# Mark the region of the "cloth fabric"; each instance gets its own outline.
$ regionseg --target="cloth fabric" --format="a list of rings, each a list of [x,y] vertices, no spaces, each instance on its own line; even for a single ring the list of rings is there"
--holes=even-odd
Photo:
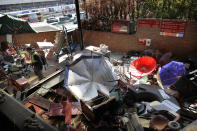
[[[171,61],[173,62],[171,62],[167,64],[162,67],[159,73],[161,81],[164,87],[165,87],[169,86],[173,84],[182,76],[186,73],[186,70],[183,63],[181,62]]]

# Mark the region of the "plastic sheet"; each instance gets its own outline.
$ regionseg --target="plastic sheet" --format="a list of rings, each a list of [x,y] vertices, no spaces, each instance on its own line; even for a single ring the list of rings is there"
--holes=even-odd
[[[181,62],[171,61],[173,62],[171,62],[167,64],[162,67],[159,73],[161,81],[164,87],[165,87],[169,86],[173,84],[182,76],[186,73],[186,71],[183,63]]]

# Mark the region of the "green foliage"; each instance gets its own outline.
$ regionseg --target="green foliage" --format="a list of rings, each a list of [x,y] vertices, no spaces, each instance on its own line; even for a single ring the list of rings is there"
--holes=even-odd
[[[143,0],[145,1],[140,1],[141,6],[138,11],[140,12],[139,16],[143,18],[154,18],[171,19],[180,19],[193,20],[197,20],[196,18],[197,12],[197,2],[194,2],[197,0]]]
[[[82,7],[89,15],[91,19],[87,19],[82,21],[83,26],[84,28],[92,30],[109,31],[111,30],[111,25],[112,21],[117,20],[127,20],[134,21],[134,23],[136,23],[138,18],[148,18],[167,19],[186,20],[197,21],[197,0],[83,0],[83,3]]]

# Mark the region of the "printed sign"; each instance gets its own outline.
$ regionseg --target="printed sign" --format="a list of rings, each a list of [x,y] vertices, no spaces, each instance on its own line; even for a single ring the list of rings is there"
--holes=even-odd
[[[149,46],[151,45],[151,39],[142,38],[138,38],[138,43],[137,41],[138,45],[142,45]]]
[[[129,33],[129,21],[114,21],[113,23],[112,21],[111,32],[118,33]]]
[[[162,21],[161,24],[160,31],[160,35],[167,36],[182,37],[184,36],[184,34],[187,22],[185,21]]]

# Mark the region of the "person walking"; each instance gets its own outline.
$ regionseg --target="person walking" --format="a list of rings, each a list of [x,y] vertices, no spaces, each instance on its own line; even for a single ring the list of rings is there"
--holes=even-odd
[[[26,51],[27,49],[27,51],[30,55],[31,61],[35,75],[37,75],[39,79],[40,80],[44,78],[42,71],[43,67],[43,64],[39,53],[35,51],[30,47],[27,47]]]

